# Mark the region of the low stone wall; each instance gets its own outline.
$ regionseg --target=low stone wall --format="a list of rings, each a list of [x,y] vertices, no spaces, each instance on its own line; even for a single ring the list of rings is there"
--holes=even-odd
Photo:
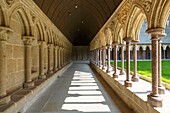
[[[134,93],[132,92],[126,87],[122,84],[120,83],[109,75],[102,70],[98,67],[95,66],[97,65],[91,64],[91,67],[99,73],[102,77],[112,88],[126,104],[137,113],[160,113],[152,107],[145,101],[139,97]]]
[[[22,113],[28,109],[43,93],[44,92],[46,91],[48,87],[52,85],[55,81],[56,80],[57,80],[60,75],[66,71],[64,70],[66,70],[73,64],[71,63],[70,63],[58,71],[57,72],[46,79],[42,81],[37,82],[34,88],[26,89],[22,89],[11,96],[12,100],[14,100],[17,102],[11,102],[7,105],[4,106],[4,108],[2,107],[0,112],[3,113]]]

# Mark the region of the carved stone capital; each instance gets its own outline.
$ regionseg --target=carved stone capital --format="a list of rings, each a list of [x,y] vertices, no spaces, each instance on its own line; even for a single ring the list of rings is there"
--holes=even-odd
[[[30,45],[31,47],[32,42],[36,39],[32,36],[23,36],[23,41],[25,45]]]
[[[132,41],[132,38],[129,37],[122,39],[127,42],[125,43],[130,42]]]
[[[13,30],[7,27],[1,26],[0,27],[0,41],[7,41],[8,34],[9,32],[13,32]]]

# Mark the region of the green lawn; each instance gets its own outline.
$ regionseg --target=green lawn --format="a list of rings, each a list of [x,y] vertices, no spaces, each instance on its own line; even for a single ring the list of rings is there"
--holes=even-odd
[[[145,75],[151,77],[151,61],[138,61],[137,64],[137,70],[139,71],[136,71],[140,74]],[[163,82],[170,83],[170,60],[162,60],[162,78]],[[131,61],[131,65],[130,68],[133,73],[133,61]],[[122,62],[118,61],[118,67],[121,67],[121,63]],[[113,65],[113,61],[111,61],[111,65]],[[126,67],[126,61],[125,63],[125,69]]]

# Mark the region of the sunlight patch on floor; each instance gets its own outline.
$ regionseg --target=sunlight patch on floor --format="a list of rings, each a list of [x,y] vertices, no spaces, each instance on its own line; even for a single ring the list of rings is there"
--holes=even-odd
[[[76,111],[94,113],[94,112],[99,113],[103,113],[101,112],[107,113],[105,112],[110,113],[111,111],[109,107],[106,103],[106,101],[96,82],[91,73],[88,73],[79,71],[75,71],[74,76],[71,82],[71,84],[69,88],[68,95],[70,96],[66,97],[66,98],[62,107],[62,110],[69,111]]]

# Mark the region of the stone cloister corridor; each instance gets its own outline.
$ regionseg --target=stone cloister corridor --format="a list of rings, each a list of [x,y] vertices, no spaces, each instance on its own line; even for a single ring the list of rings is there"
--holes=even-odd
[[[170,68],[168,63],[166,70],[162,61],[170,61],[170,0],[0,0],[0,112],[5,113],[95,113],[170,113],[170,84],[164,80],[165,75],[163,71],[169,72]],[[143,61],[149,61],[151,65],[149,74],[142,75],[138,73],[138,60]],[[170,81],[170,76],[168,73],[165,80]],[[118,65],[120,62],[121,66]]]
[[[108,86],[101,77],[97,78],[95,74],[93,73],[88,64],[74,64],[63,73],[47,91],[45,91],[41,97],[33,104],[31,106],[25,113],[123,113],[133,113],[133,111],[129,109],[112,90]],[[112,97],[109,96],[109,93],[111,93]],[[106,91],[105,87],[106,89],[107,87],[107,93]]]

